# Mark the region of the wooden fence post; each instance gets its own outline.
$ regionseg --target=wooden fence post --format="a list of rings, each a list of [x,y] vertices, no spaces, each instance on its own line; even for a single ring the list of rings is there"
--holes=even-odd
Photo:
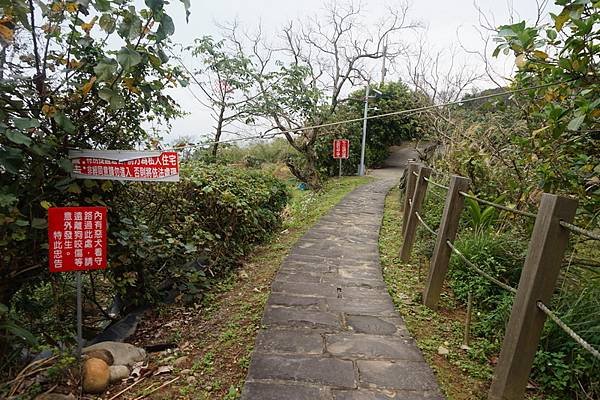
[[[417,177],[413,174],[418,172],[418,164],[411,161],[408,165],[407,170],[405,194],[404,203],[403,216],[402,235],[406,230],[406,229],[409,213],[410,215],[410,204],[409,199],[412,201],[413,196]]]
[[[561,263],[568,243],[569,231],[559,225],[559,221],[572,222],[577,206],[577,200],[550,194],[543,194],[528,249],[528,253],[521,275],[517,292],[506,331],[498,364],[495,369],[488,400],[521,400],[524,394],[546,316],[537,306],[538,301],[549,304],[560,270]]]
[[[432,257],[430,263],[428,278],[424,290],[423,301],[425,305],[432,309],[436,309],[447,272],[450,258],[452,252],[446,241],[454,242],[458,228],[460,218],[464,205],[465,199],[459,192],[468,190],[470,180],[459,176],[453,175],[451,179],[443,213]]]
[[[411,250],[415,240],[415,235],[418,221],[416,217],[416,212],[420,211],[427,189],[428,182],[424,179],[429,177],[431,173],[431,168],[423,166],[419,166],[418,176],[416,179],[414,191],[412,198],[412,204],[410,207],[410,211],[406,221],[406,228],[404,232],[402,248],[401,249],[400,256],[401,260],[405,262],[409,261]]]

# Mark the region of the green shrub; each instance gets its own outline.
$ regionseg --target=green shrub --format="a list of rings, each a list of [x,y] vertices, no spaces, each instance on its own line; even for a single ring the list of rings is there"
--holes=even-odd
[[[458,299],[466,303],[469,291],[473,294],[476,307],[481,313],[480,317],[475,319],[474,332],[488,338],[502,338],[505,324],[510,315],[512,295],[472,270],[457,256],[453,255],[450,262],[449,282],[453,292]],[[519,280],[527,244],[520,240],[514,240],[513,236],[507,233],[495,233],[488,231],[480,231],[466,230],[461,233],[455,245],[464,256],[481,269],[497,279],[516,288]]]
[[[157,287],[165,286],[164,282],[170,282],[191,297],[200,292],[208,283],[208,278],[221,275],[235,265],[252,246],[265,238],[280,223],[280,214],[288,199],[287,189],[283,183],[268,175],[260,172],[215,165],[208,166],[197,162],[186,165],[182,171],[183,180],[177,184],[133,184],[117,198],[108,216],[111,224],[110,267],[116,285],[130,298],[133,290],[137,299],[144,297],[146,301],[153,301]]]
[[[116,290],[125,302],[125,311],[141,304],[151,304],[163,300],[168,295],[181,294],[184,301],[198,301],[206,289],[217,283],[239,263],[241,257],[279,226],[281,213],[289,197],[286,185],[269,174],[245,169],[189,162],[181,165],[181,182],[175,183],[108,182],[82,181],[80,193],[73,194],[69,205],[105,204],[108,208],[108,267],[106,271],[87,274],[84,280],[84,305],[91,307],[86,313],[90,339],[105,320],[90,300],[96,300],[104,307],[108,306]],[[41,347],[58,343],[73,344],[74,330],[73,312],[75,301],[73,274],[49,274],[44,267],[37,276],[19,289],[11,298],[10,307],[0,307],[0,330],[4,338],[5,331],[12,332],[12,337],[7,354],[20,354],[21,347],[31,347],[19,328],[25,328],[38,338]],[[96,287],[92,288],[87,276],[95,277]]]
[[[532,373],[533,378],[546,392],[554,394],[550,399],[577,398],[577,394],[583,392],[587,393],[588,398],[600,398],[600,380],[598,380],[598,371],[600,371],[600,362],[584,349],[561,329],[557,324],[550,320],[546,322],[541,341],[541,349],[537,352]],[[600,348],[600,326],[598,322],[598,310],[600,310],[600,286],[596,276],[587,276],[586,286],[570,287],[563,287],[559,294],[554,296],[552,307],[555,312],[563,321],[596,349]]]

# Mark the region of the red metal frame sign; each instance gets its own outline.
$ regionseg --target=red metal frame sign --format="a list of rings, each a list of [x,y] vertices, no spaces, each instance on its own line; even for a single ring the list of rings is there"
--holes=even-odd
[[[333,158],[336,159],[348,159],[349,157],[349,147],[350,143],[349,140],[345,139],[335,139],[333,142]]]
[[[150,181],[175,182],[179,181],[179,162],[178,153],[173,151],[130,151],[84,150],[71,150],[69,154],[73,167],[72,177],[83,179],[98,179],[132,181]]]
[[[84,271],[88,270],[105,269],[107,264],[107,207],[55,207],[48,209],[49,264],[50,272]]]

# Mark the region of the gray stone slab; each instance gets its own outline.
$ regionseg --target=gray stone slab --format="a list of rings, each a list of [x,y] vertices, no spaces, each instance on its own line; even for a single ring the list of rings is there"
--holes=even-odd
[[[363,314],[373,316],[393,316],[397,315],[391,299],[387,298],[376,300],[365,301],[361,299],[359,300],[355,299],[353,300],[342,298],[343,299],[333,298],[328,298],[323,300],[327,306],[327,310],[331,312],[343,312],[347,314]]]
[[[275,380],[285,380],[302,382],[317,383],[338,388],[355,388],[357,384],[353,362],[351,361],[334,358],[314,357],[302,357],[271,355],[267,355],[260,353],[255,353],[252,359],[249,374],[249,378],[253,380],[262,380],[266,379]]]
[[[339,315],[337,314],[326,312],[301,309],[292,307],[278,307],[275,306],[267,308],[263,318],[263,324],[267,326],[299,327],[328,328],[338,330],[342,327]]]
[[[259,332],[257,338],[255,347],[257,351],[272,353],[295,353],[315,355],[323,354],[324,350],[324,340],[321,334],[310,330],[299,330],[301,329],[289,330],[264,330]]]
[[[310,386],[295,384],[284,384],[257,382],[249,382],[245,384],[241,399],[244,400],[295,400],[331,400],[329,389],[324,387]]]
[[[330,284],[312,283],[304,282],[306,283],[295,282],[275,281],[272,285],[272,292],[276,293],[279,292],[295,295],[313,296],[332,297],[338,297],[338,291],[336,286]]]
[[[387,359],[417,361],[424,361],[424,360],[419,350],[411,339],[405,339],[398,337],[389,337],[376,335],[358,334],[337,334],[325,335],[326,351],[335,356],[370,359]]]
[[[437,391],[421,391],[417,392],[411,391],[396,391],[386,390],[378,391],[372,390],[360,389],[358,390],[337,390],[333,391],[333,399],[336,400],[445,400]]]
[[[434,376],[430,368],[425,362],[403,361],[385,361],[359,360],[357,362],[359,373],[360,384],[378,388],[395,389],[409,391],[432,391],[437,390],[437,384]]]
[[[346,318],[346,322],[349,328],[355,332],[360,333],[383,335],[392,335],[398,332],[398,328],[397,325],[380,317],[364,315],[348,315]]]
[[[326,300],[324,297],[306,296],[297,296],[288,294],[280,293],[272,293],[268,300],[267,305],[271,306],[275,305],[286,306],[290,306],[301,307],[309,309],[317,309],[325,308]]]

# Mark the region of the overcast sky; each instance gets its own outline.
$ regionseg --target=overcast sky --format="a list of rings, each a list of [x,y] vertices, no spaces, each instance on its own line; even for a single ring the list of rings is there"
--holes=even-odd
[[[517,21],[522,20],[535,21],[537,5],[535,0],[508,1],[492,0],[479,0],[475,3],[471,0],[423,0],[411,2],[409,14],[410,19],[419,21],[425,26],[428,45],[433,49],[446,49],[453,46],[459,48],[459,60],[466,65],[483,70],[483,65],[477,57],[463,52],[459,44],[471,50],[483,51],[483,42],[474,27],[479,25],[479,15],[476,5],[482,9],[494,25],[509,23],[511,16]],[[207,1],[191,0],[191,12],[189,23],[186,23],[184,8],[178,0],[172,0],[167,12],[173,17],[176,27],[173,42],[188,45],[196,38],[208,35],[219,37],[219,30],[216,24],[238,20],[241,25],[251,30],[261,23],[265,35],[276,35],[282,25],[289,20],[305,20],[309,17],[321,14],[329,0],[233,0]],[[199,104],[190,94],[187,89],[179,88],[169,92],[190,115],[174,121],[171,131],[165,129],[163,136],[166,142],[170,142],[179,137],[190,136],[196,138],[211,132],[212,122],[208,111]],[[361,3],[365,18],[365,24],[374,23],[380,15],[385,12],[386,6],[393,6],[395,1],[368,0]],[[509,76],[513,68],[514,59],[502,55],[494,64],[495,69]],[[193,68],[193,58],[184,58],[188,67]],[[479,89],[494,86],[481,82]],[[387,81],[403,77],[397,75],[387,77]],[[200,95],[200,90],[192,85],[190,89]],[[407,34],[408,41],[413,39]]]

